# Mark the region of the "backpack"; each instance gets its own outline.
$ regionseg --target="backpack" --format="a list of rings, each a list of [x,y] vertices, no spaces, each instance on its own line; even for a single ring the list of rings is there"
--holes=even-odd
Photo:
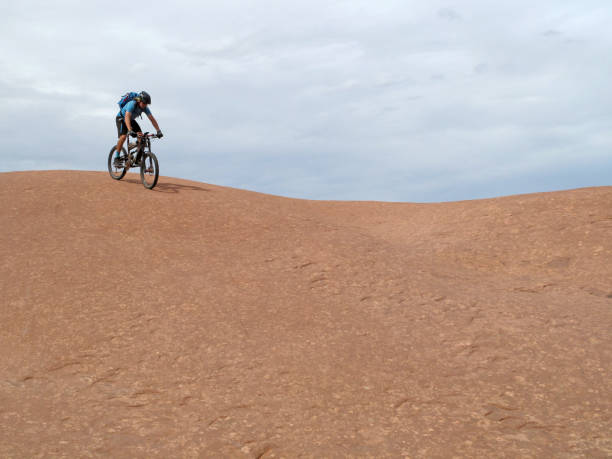
[[[126,92],[128,93],[124,94],[118,102],[118,104],[121,109],[129,102],[135,98],[139,95],[137,92]]]

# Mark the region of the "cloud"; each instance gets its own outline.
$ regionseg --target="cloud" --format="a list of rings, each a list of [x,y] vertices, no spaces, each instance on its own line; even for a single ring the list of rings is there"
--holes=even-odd
[[[452,21],[461,19],[461,17],[454,9],[450,8],[441,8],[438,12],[438,16],[441,18]]]
[[[172,7],[160,2],[135,2],[132,9],[139,14],[120,14],[103,2],[23,2],[4,5],[0,23],[0,133],[0,170],[65,167],[104,170],[106,154],[116,137],[114,121],[119,96],[127,90],[148,90],[153,96],[152,110],[167,136],[156,145],[164,174],[290,196],[326,199],[440,200],[473,198],[535,190],[541,173],[543,188],[594,184],[601,170],[610,170],[610,94],[607,77],[612,69],[607,57],[612,35],[607,25],[611,15],[604,1],[579,4],[567,1],[501,4],[473,0],[461,3],[461,10],[448,2],[291,2],[266,0],[255,2],[176,2]],[[586,158],[577,183],[563,169],[574,167]],[[593,167],[593,182],[589,181],[588,167]],[[523,177],[533,178],[528,187]]]

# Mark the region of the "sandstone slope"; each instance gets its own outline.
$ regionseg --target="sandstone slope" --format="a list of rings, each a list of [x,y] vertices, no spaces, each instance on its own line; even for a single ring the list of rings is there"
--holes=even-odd
[[[609,457],[612,453],[612,187],[606,187],[442,204],[302,201],[164,177],[154,191],[145,190],[132,173],[119,183],[100,172],[53,171],[0,174],[0,457],[68,456],[157,457],[327,457],[348,456],[393,457]]]

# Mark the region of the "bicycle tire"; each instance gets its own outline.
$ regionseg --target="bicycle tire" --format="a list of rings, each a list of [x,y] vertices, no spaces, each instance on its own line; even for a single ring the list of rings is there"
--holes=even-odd
[[[112,178],[116,180],[121,180],[125,175],[127,171],[125,167],[125,162],[127,155],[125,148],[122,148],[122,154],[121,156],[123,159],[122,163],[124,167],[117,167],[114,163],[114,154],[116,150],[116,146],[113,146],[110,151],[107,162],[108,168],[109,173]]]
[[[144,187],[148,189],[153,189],[156,185],[158,181],[159,175],[159,167],[157,158],[155,154],[150,152],[148,152],[143,154],[140,165],[140,171],[141,181]],[[147,172],[148,169],[151,172]]]

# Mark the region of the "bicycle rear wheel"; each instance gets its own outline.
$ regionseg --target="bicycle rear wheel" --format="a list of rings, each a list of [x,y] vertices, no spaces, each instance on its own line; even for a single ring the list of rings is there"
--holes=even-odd
[[[148,152],[143,154],[140,165],[140,174],[142,183],[145,187],[149,189],[153,189],[156,185],[159,177],[159,168],[158,161],[155,154],[150,152]]]
[[[116,150],[116,146],[113,146],[110,151],[108,158],[108,170],[111,177],[116,180],[121,180],[125,175],[127,171],[125,165],[127,158],[127,153],[124,147],[122,151],[118,158],[115,158],[114,155]]]

